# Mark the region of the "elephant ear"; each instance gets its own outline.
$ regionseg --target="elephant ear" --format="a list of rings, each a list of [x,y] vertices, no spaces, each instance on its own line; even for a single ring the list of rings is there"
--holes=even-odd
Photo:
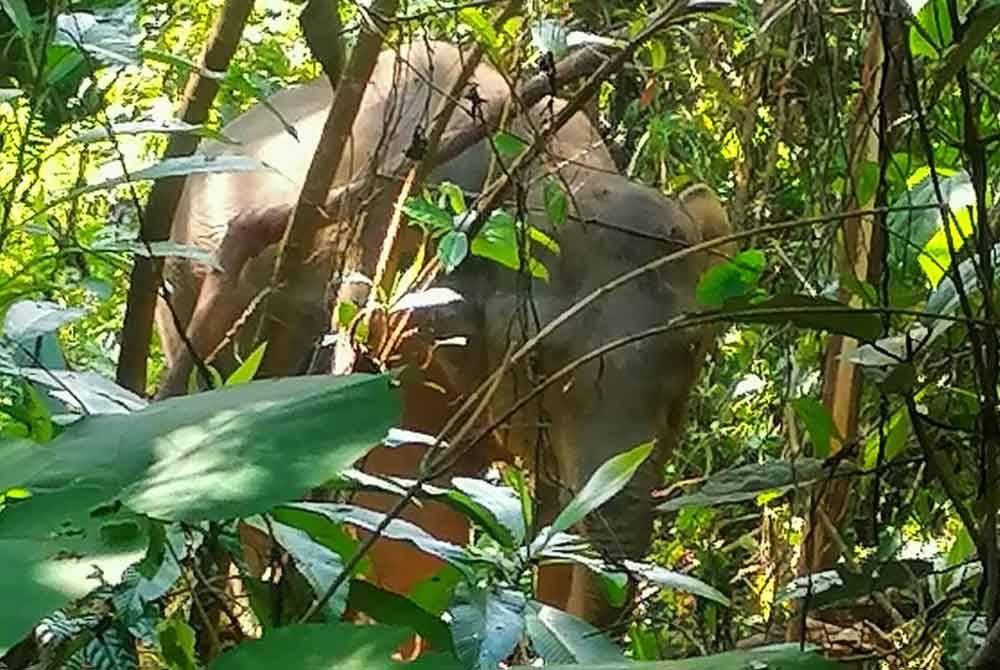
[[[688,187],[680,193],[679,198],[682,209],[697,226],[691,239],[707,240],[725,236],[731,234],[732,229],[728,216],[720,199],[713,189],[705,184],[699,183]]]

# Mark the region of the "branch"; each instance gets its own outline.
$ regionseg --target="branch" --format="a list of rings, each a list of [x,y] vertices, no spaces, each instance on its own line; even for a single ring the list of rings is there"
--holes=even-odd
[[[148,360],[157,292],[162,280],[163,260],[149,253],[149,257],[137,256],[132,271],[122,334],[121,350],[116,375],[119,384],[139,394],[145,391]],[[239,43],[253,5],[253,0],[228,0],[222,10],[203,56],[203,71],[225,71]],[[141,240],[146,243],[167,240],[186,178],[179,176],[160,179],[153,185],[142,219]],[[217,79],[203,77],[198,70],[190,75],[179,114],[186,123],[197,125],[205,121],[219,88]],[[184,133],[171,134],[163,158],[187,156],[194,152],[198,143],[197,136]]]

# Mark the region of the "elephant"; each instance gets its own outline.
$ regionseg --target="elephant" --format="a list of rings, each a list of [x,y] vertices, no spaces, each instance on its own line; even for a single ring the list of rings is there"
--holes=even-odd
[[[403,428],[434,434],[469,393],[499,364],[510,347],[610,280],[679,248],[728,235],[731,227],[722,203],[711,188],[697,184],[674,198],[622,176],[594,124],[584,113],[577,113],[548,140],[542,157],[517,177],[527,185],[521,208],[526,223],[551,232],[560,251],[535,248],[550,277],[526,284],[524,274],[472,255],[438,281],[464,297],[459,303],[413,312],[414,323],[429,341],[465,336],[466,346],[437,346],[420,382],[403,383]],[[661,484],[662,470],[681,434],[688,399],[714,335],[710,329],[682,329],[631,342],[580,366],[491,433],[448,474],[480,474],[493,459],[517,459],[533,472],[543,522],[550,519],[609,457],[654,439],[656,447],[625,489],[584,521],[580,532],[611,556],[641,558],[649,546],[654,514],[651,491]],[[215,250],[233,221],[253,221],[253,213],[296,201],[333,96],[329,83],[323,79],[285,89],[226,124],[222,132],[240,145],[206,141],[201,152],[211,156],[239,152],[264,160],[276,170],[190,175],[173,223],[172,241]],[[607,342],[653,327],[696,309],[695,289],[700,276],[723,255],[700,251],[646,273],[592,304],[537,345],[533,356],[504,377],[486,414],[497,417],[534,383]],[[338,168],[334,187],[394,165],[460,72],[466,52],[444,42],[415,42],[407,47],[382,53],[367,88],[345,157]],[[187,259],[174,257],[164,265],[174,313],[158,304],[157,323],[168,368],[179,366],[186,349],[176,327],[190,328],[198,293],[210,269]],[[539,597],[597,624],[615,616],[598,579],[581,565],[549,567],[540,571]],[[391,540],[379,540],[373,548],[374,577],[382,586],[403,593],[440,566],[436,560]],[[480,192],[490,173],[494,151],[489,141],[482,141],[432,172],[429,182],[450,181],[470,193]],[[465,519],[442,505],[409,506],[403,516],[441,538],[463,543],[469,535]],[[414,477],[426,447],[413,444],[393,448],[375,447],[363,467],[377,474]],[[239,277],[232,308],[241,313],[269,283],[275,258],[273,247],[250,261]],[[544,207],[546,175],[554,175],[567,194],[570,216],[553,231]],[[473,81],[484,100],[512,97],[508,81],[485,62],[476,68]],[[525,132],[568,103],[552,97],[520,116],[514,129]],[[329,328],[330,304],[300,306],[315,319],[317,333]],[[394,502],[388,494],[368,492],[355,499],[360,504],[384,510]],[[314,337],[302,338],[303,370],[316,344]],[[457,110],[448,125],[451,131],[469,123],[468,114]],[[246,351],[254,331],[246,325],[235,340]],[[392,207],[366,216],[383,229]],[[200,341],[191,342],[203,357],[212,349]],[[377,254],[377,235],[363,253]]]

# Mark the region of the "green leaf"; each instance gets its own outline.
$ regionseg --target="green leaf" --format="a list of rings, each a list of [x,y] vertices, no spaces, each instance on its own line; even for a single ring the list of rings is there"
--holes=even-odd
[[[56,303],[47,301],[20,300],[13,303],[9,306],[5,314],[3,324],[3,334],[10,339],[24,341],[32,340],[54,331],[65,325],[81,318],[86,314],[85,310],[78,308],[66,308]]]
[[[765,267],[765,257],[762,251],[754,248],[740,253],[731,260],[711,267],[701,277],[696,289],[696,298],[701,304],[711,307],[720,307],[731,298],[745,296],[755,288]]]
[[[471,588],[460,588],[456,595],[456,600],[450,609],[452,637],[457,655],[464,667],[479,670],[496,670],[499,664],[508,658],[523,635],[526,603],[524,596],[519,592],[507,589],[496,589],[484,590]]]
[[[521,263],[514,219],[510,214],[502,210],[495,210],[472,243],[471,251],[474,255],[492,260],[513,270],[520,270]],[[532,276],[547,281],[550,275],[544,265],[532,256],[529,248],[528,253],[527,266]],[[533,228],[528,240],[538,241],[548,248],[552,246],[537,239]]]
[[[442,263],[446,273],[452,272],[464,260],[468,253],[469,249],[469,245],[468,238],[465,232],[454,230],[447,233],[438,243],[437,251],[438,257]]]
[[[21,640],[43,617],[72,600],[82,597],[100,585],[94,577],[96,568],[109,583],[117,583],[130,565],[141,559],[146,545],[144,530],[145,521],[125,511],[101,517],[90,514],[93,497],[58,492],[45,495],[43,506],[35,505],[33,513],[23,513],[31,498],[9,506],[0,513],[0,590],[6,602],[18,605],[0,607],[0,657]],[[66,519],[61,525],[35,524],[33,514],[46,519]],[[122,533],[123,524],[133,523],[133,533]],[[116,529],[120,532],[105,533],[105,529]],[[36,451],[49,448],[32,445]],[[11,447],[1,447],[1,455]]]
[[[667,60],[667,56],[666,49],[661,41],[657,40],[650,40],[647,44],[650,55],[650,65],[654,71],[661,71],[666,66]]]
[[[271,169],[267,164],[246,156],[236,154],[216,156],[197,155],[165,159],[151,166],[124,175],[74,189],[46,203],[44,208],[36,212],[37,216],[60,204],[74,200],[87,193],[110,189],[125,183],[133,183],[173,176],[185,176],[194,174],[248,172]]]
[[[566,222],[568,215],[568,199],[558,178],[551,176],[545,180],[543,193],[544,207],[549,220],[553,225],[557,228]]]
[[[291,660],[296,670],[404,670],[458,670],[462,667],[448,654],[425,654],[412,663],[402,663],[391,659],[398,646],[409,636],[408,630],[377,625],[359,625],[339,622],[325,624],[306,624],[287,626],[270,630],[262,639],[245,642],[220,655],[209,664],[209,670],[270,670],[288,666]]]
[[[470,28],[478,41],[486,48],[491,51],[495,50],[500,44],[499,37],[492,23],[479,8],[467,7],[458,11],[458,18],[460,22]]]
[[[221,270],[215,251],[192,245],[183,244],[171,241],[156,241],[147,243],[134,239],[128,240],[118,240],[100,241],[91,248],[95,251],[108,252],[122,252],[131,253],[145,258],[154,257],[173,257],[191,260],[217,270]]]
[[[622,651],[610,640],[598,630],[586,622],[559,609],[532,600],[527,603],[525,614],[525,629],[535,651],[545,662],[547,666],[554,663],[613,663],[625,661]]]
[[[843,443],[843,439],[839,435],[829,410],[820,402],[810,397],[801,397],[791,401],[791,405],[802,422],[813,444],[814,456],[821,459],[827,458],[832,452],[834,438],[839,443]]]
[[[912,431],[909,414],[906,408],[902,407],[894,412],[889,419],[885,441],[884,456],[884,462],[888,463],[901,453],[902,453],[908,441]],[[872,430],[871,434],[865,444],[863,466],[867,471],[877,466],[880,438],[878,430]]]
[[[880,316],[873,312],[851,309],[848,305],[829,299],[805,295],[792,294],[776,296],[752,303],[742,300],[731,300],[719,313],[721,320],[738,323],[787,324],[799,327],[847,335],[863,341],[874,341],[881,335],[882,327]]]
[[[694,594],[728,607],[732,606],[731,600],[717,589],[699,579],[660,567],[652,564],[633,561],[625,561],[624,565],[630,571],[640,578],[665,588]]]
[[[908,277],[916,276],[914,260],[933,285],[936,285],[951,262],[946,235],[951,234],[956,252],[962,247],[966,238],[972,231],[972,223],[975,219],[976,193],[968,174],[962,171],[948,175],[939,169],[938,182],[943,198],[949,209],[949,226],[946,233],[942,212],[936,207],[891,212],[887,219],[891,263]],[[893,207],[903,209],[937,204],[937,196],[928,170],[924,169],[910,177],[911,187],[893,203]]]
[[[803,651],[798,643],[786,643],[752,649],[674,661],[636,662],[630,660],[614,663],[559,665],[545,665],[548,670],[629,670],[826,670],[835,670],[841,666],[837,662],[825,658],[808,646]],[[529,670],[522,665],[515,670]]]
[[[542,53],[551,52],[556,59],[561,59],[568,49],[568,40],[569,34],[565,26],[557,20],[543,19],[532,25],[531,30],[532,44]]]
[[[444,652],[453,653],[451,633],[448,627],[441,618],[422,608],[412,600],[393,592],[385,590],[367,581],[353,580],[350,585],[348,604],[353,611],[363,612],[379,623],[413,630],[429,642],[434,649]]]
[[[810,607],[823,608],[858,599],[890,588],[909,589],[917,586],[922,579],[932,573],[933,565],[926,561],[911,559],[864,565],[860,574],[852,572],[843,567],[809,575],[798,576],[776,594],[776,602],[805,598],[808,592]]]
[[[305,531],[279,523],[264,524],[262,520],[255,519],[246,521],[265,533],[272,530],[274,540],[287,551],[297,569],[312,589],[317,599],[323,596],[335,580],[340,577],[344,567],[339,555],[321,543],[316,541]],[[349,580],[345,580],[325,605],[324,611],[329,620],[336,620],[342,615],[346,608],[349,585]]]
[[[436,572],[414,585],[409,594],[409,599],[426,611],[436,614],[445,612],[452,599],[453,593],[463,579],[462,572],[451,565],[447,564]]]
[[[941,52],[952,43],[952,28],[948,6],[948,0],[931,0],[917,10],[914,25],[914,29],[910,31],[910,47],[915,55],[923,56],[934,59],[938,58]]]
[[[422,197],[410,197],[405,202],[402,208],[403,212],[409,219],[425,226],[430,231],[451,231],[453,227],[453,217],[447,211]]]
[[[27,6],[24,0],[0,0],[0,5],[11,20],[19,35],[25,43],[26,48],[30,49],[31,40],[34,30],[34,22]]]
[[[262,342],[228,378],[225,383],[226,386],[233,386],[248,383],[256,376],[258,370],[267,346],[267,342]]]
[[[406,296],[414,286],[424,265],[426,252],[426,241],[422,241],[418,247],[415,255],[412,261],[405,271],[399,277],[398,281],[393,289],[390,301],[390,308],[396,305],[398,301]]]
[[[348,533],[340,523],[332,521],[325,517],[312,512],[284,507],[277,507],[271,514],[275,520],[285,525],[296,528],[305,532],[315,541],[337,553],[343,563],[349,561],[355,554],[359,545],[358,541]],[[365,556],[353,571],[352,575],[364,574],[371,571],[371,559]]]
[[[690,506],[700,506],[705,507],[753,500],[762,493],[773,491],[782,493],[799,486],[804,486],[830,476],[829,472],[818,459],[801,458],[794,462],[774,461],[744,465],[721,471],[709,477],[698,492],[669,500],[658,507],[658,511],[671,512]]]
[[[499,131],[493,135],[493,144],[500,157],[504,159],[512,159],[521,153],[526,148],[527,143],[519,137],[503,131]]]
[[[480,479],[457,477],[452,479],[452,485],[471,500],[483,508],[503,526],[509,536],[506,546],[511,547],[521,543],[524,539],[526,530],[519,497],[513,489],[507,487],[494,485]]]
[[[157,637],[163,660],[170,670],[196,670],[198,665],[195,653],[195,644],[196,640],[195,631],[185,622],[176,615],[159,622],[156,628]]]
[[[924,310],[934,315],[945,315],[950,316],[957,315],[960,311],[961,305],[959,296],[952,273],[948,273],[937,286],[928,299]],[[982,293],[982,286],[977,269],[978,259],[970,258],[960,263],[957,268],[958,275],[967,296],[971,299],[979,298]],[[931,340],[935,339],[956,324],[952,321],[940,320],[929,316],[923,318],[923,322],[931,331]],[[992,249],[992,263],[995,268],[1000,261],[1000,243]]]
[[[355,303],[348,301],[343,301],[337,303],[336,312],[336,317],[338,326],[343,329],[349,328],[351,323],[358,312],[360,308]]]
[[[646,461],[655,446],[651,442],[642,444],[609,459],[597,469],[582,488],[559,514],[551,526],[551,533],[557,533],[567,530],[610,499],[625,487],[638,469]]]
[[[400,401],[387,376],[358,374],[342,377],[304,377],[261,381],[159,402],[134,414],[87,417],[70,427],[43,450],[17,445],[0,450],[0,489],[24,487],[36,494],[17,507],[27,510],[43,505],[51,490],[90,501],[84,508],[117,500],[136,511],[164,520],[200,521],[247,516],[292,499],[348,467],[373,447],[400,418]],[[60,525],[62,516],[38,516],[34,527],[39,531]],[[0,523],[0,537],[5,533],[6,523]]]
[[[944,63],[934,76],[934,81],[927,99],[933,102],[937,100],[944,88],[968,62],[974,51],[983,44],[1000,22],[1000,3],[995,0],[983,0],[974,4],[970,13],[965,19],[960,42],[947,50]]]
[[[438,187],[439,192],[446,198],[452,210],[456,214],[463,214],[467,209],[463,190],[455,184],[450,182],[441,182]]]
[[[465,563],[470,558],[462,548],[443,540],[439,540],[416,525],[403,519],[392,519],[382,532],[382,537],[408,543],[426,553],[444,560],[461,569],[466,568]],[[277,518],[281,509],[297,510],[322,516],[335,523],[346,523],[370,532],[374,531],[385,520],[385,514],[353,505],[329,503],[293,503],[281,507],[274,513]]]

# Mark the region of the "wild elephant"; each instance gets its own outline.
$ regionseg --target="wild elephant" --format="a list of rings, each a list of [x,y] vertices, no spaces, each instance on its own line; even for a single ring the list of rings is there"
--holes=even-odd
[[[497,366],[511,342],[524,338],[521,317],[543,325],[607,281],[680,247],[726,234],[729,224],[718,197],[707,187],[692,187],[676,200],[622,177],[592,123],[579,113],[549,141],[545,157],[518,179],[527,185],[527,221],[550,231],[542,205],[543,175],[554,172],[569,193],[570,217],[553,234],[561,248],[560,253],[537,252],[550,273],[549,281],[534,281],[527,296],[523,277],[488,260],[472,257],[440,281],[465,297],[457,306],[415,313],[417,325],[432,337],[466,336],[466,346],[437,348],[426,376],[436,384],[404,384],[404,428],[436,433],[455,405]],[[606,504],[582,529],[598,547],[617,555],[640,557],[649,545],[653,515],[650,491],[660,484],[662,467],[678,439],[688,398],[710,333],[680,330],[630,343],[582,366],[496,430],[488,441],[455,467],[455,474],[479,473],[491,458],[517,456],[534,469],[544,515],[551,515],[611,456],[655,437],[657,448],[623,493]],[[173,240],[215,249],[231,221],[253,222],[253,212],[296,201],[333,96],[325,79],[279,92],[269,100],[272,111],[258,104],[226,126],[223,132],[242,146],[206,143],[203,153],[245,152],[271,164],[278,170],[190,176],[173,227]],[[694,308],[694,285],[715,256],[702,252],[645,274],[596,302],[540,343],[529,365],[520,366],[502,382],[488,412],[500,414],[535,382],[609,341],[656,326]],[[335,186],[395,164],[461,70],[462,54],[454,45],[434,42],[382,54],[366,93]],[[539,585],[542,598],[599,623],[610,613],[598,583],[584,568],[552,569]],[[402,593],[439,565],[433,560],[387,540],[375,547],[374,563],[379,582]],[[481,142],[434,172],[433,181],[448,180],[471,192],[479,192],[491,168],[492,147]],[[207,268],[176,258],[165,268],[181,327],[188,327]],[[365,468],[381,474],[413,476],[425,448],[415,445],[373,451]],[[426,505],[408,509],[405,515],[436,535],[461,542],[468,532],[462,519],[442,508]],[[270,281],[274,249],[252,260],[240,277],[233,308],[241,312]],[[161,304],[156,319],[169,366],[176,367],[184,352],[172,315]],[[473,77],[482,99],[511,96],[507,82],[491,67],[480,64]],[[322,323],[329,323],[329,304],[300,306]],[[386,495],[364,494],[359,503],[384,508],[393,502]],[[458,110],[451,119],[451,129],[468,123],[468,116]],[[538,122],[549,110],[543,103],[526,116]],[[369,221],[383,225],[390,212],[367,213]],[[305,362],[316,343],[307,337],[301,342]],[[236,339],[246,353],[253,327]],[[195,340],[202,356],[212,348]],[[286,131],[284,123],[294,127],[298,140]]]

